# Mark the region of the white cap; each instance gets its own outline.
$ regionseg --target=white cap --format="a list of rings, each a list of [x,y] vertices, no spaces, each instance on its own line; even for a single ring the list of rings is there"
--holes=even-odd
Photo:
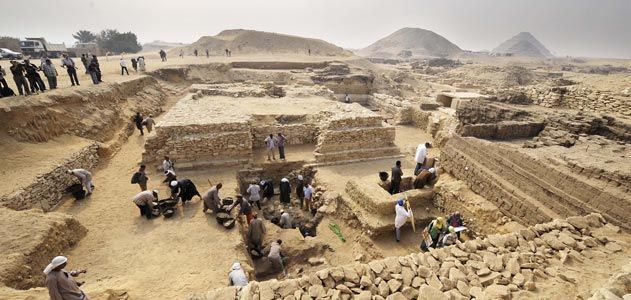
[[[46,274],[48,274],[54,269],[67,262],[68,259],[64,256],[56,256],[56,257],[52,259],[51,263],[49,263],[46,267],[43,272]]]
[[[430,173],[434,174],[436,172],[435,168],[430,168],[429,171]]]
[[[173,187],[177,186],[178,184],[178,182],[174,180],[170,182],[170,186]]]
[[[303,180],[303,176],[302,175],[298,175],[297,178],[299,180]]]

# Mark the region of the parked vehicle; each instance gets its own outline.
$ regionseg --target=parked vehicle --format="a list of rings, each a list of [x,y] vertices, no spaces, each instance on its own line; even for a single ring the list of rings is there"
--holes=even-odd
[[[0,48],[0,59],[22,59],[23,57],[23,55],[21,53],[13,51],[9,49],[5,48]]]
[[[49,43],[43,38],[28,38],[20,41],[20,45],[23,55],[32,57],[33,58],[38,58],[44,56],[51,58],[59,58],[63,53],[67,52],[66,44],[53,44]]]

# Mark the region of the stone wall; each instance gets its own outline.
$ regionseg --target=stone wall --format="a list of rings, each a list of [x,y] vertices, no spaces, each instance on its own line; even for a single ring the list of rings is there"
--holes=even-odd
[[[220,159],[236,159],[245,157],[249,159],[252,153],[252,138],[250,132],[250,123],[246,121],[237,122],[215,123],[200,125],[176,126],[164,126],[160,123],[156,126],[156,130],[146,137],[145,150],[143,154],[143,161],[147,163],[152,163],[161,162],[165,154],[175,161],[190,162],[197,160],[211,159],[215,160]],[[180,162],[179,167],[185,167]]]
[[[610,222],[627,229],[631,228],[628,224],[631,220],[631,200],[623,188],[567,171],[504,145],[471,138],[453,137],[441,150],[442,167],[457,178],[466,182],[472,190],[497,205],[503,213],[523,224],[533,224],[561,216],[581,215],[593,212],[601,213]],[[607,190],[601,187],[608,186]]]
[[[622,249],[620,244],[591,230],[603,226],[604,220],[598,213],[582,217],[574,217],[533,226],[514,233],[477,238],[456,245],[401,257],[390,257],[365,264],[355,264],[328,268],[294,279],[251,282],[245,287],[230,287],[190,296],[191,300],[211,299],[216,300],[238,299],[243,300],[257,299],[261,300],[282,299],[430,299],[434,300],[451,299],[510,299],[513,292],[526,291],[536,291],[537,285],[552,277],[568,278],[562,274],[555,274],[546,270],[549,266],[571,260],[581,261],[590,254],[605,248],[618,252]]]
[[[557,107],[581,110],[592,112],[619,114],[625,116],[631,116],[631,97],[614,93],[609,91],[601,91],[578,85],[558,87],[553,87],[541,85],[516,88],[508,93],[503,93],[504,95],[498,98],[501,101],[506,101],[518,99],[510,95],[517,95],[521,93],[531,100],[532,103],[546,107]]]
[[[67,174],[68,169],[82,168],[90,170],[97,165],[99,158],[98,152],[99,146],[96,142],[72,154],[55,168],[43,174],[38,175],[29,185],[11,194],[0,196],[0,205],[6,207],[16,210],[22,210],[34,208],[40,208],[46,211],[51,211],[60,201],[66,193],[65,189],[74,183],[78,182],[76,178]]]
[[[301,124],[276,124],[254,125],[252,126],[251,135],[253,140],[252,144],[254,148],[265,148],[265,144],[264,142],[265,138],[272,134],[276,137],[279,132],[282,132],[287,138],[287,144],[293,145],[306,144],[315,144],[317,139],[318,129],[314,124],[305,123]]]

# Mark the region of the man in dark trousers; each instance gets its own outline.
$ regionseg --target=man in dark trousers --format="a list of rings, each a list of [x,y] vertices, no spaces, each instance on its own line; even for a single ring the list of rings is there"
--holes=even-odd
[[[403,173],[401,169],[401,161],[396,161],[395,166],[392,168],[391,173],[391,181],[390,194],[395,194],[400,192],[400,185],[402,178]]]
[[[25,69],[23,64],[18,63],[18,62],[13,60],[12,62],[11,60],[12,67],[11,65],[10,70],[12,74],[20,95],[24,95],[25,92],[26,94],[27,95],[31,95],[27,79],[24,75]]]
[[[100,82],[104,82],[102,80],[102,73],[100,67],[100,63],[99,65],[98,59],[96,55],[93,55],[91,61],[95,66],[96,72],[97,81],[100,83]]]
[[[63,55],[62,63],[62,67],[66,68],[66,69],[71,81],[71,86],[80,85],[77,76],[76,69],[77,69],[73,60],[66,54]]]
[[[133,119],[133,120],[135,124],[137,129],[140,131],[141,135],[144,135],[143,126],[142,124],[143,120],[142,116],[141,116],[140,112],[137,112]]]
[[[46,87],[38,72],[40,68],[33,64],[27,59],[24,62],[26,73],[26,77],[28,80],[30,84],[32,94],[38,91],[44,92],[46,89]]]
[[[85,68],[86,69],[85,74],[88,74],[88,59],[86,54],[82,54],[81,57],[81,61]]]

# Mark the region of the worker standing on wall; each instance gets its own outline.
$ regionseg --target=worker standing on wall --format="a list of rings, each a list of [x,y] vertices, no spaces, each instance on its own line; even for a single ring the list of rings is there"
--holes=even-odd
[[[279,157],[281,160],[285,160],[285,144],[287,140],[285,135],[279,132],[278,135],[277,139],[278,143]]]
[[[423,143],[425,144],[419,144],[416,150],[415,158],[416,164],[414,175],[418,175],[420,171],[426,160],[426,159],[428,152],[428,148],[432,147],[431,143],[427,142]]]
[[[278,144],[278,140],[272,135],[274,134],[269,134],[269,136],[263,141],[266,143],[267,153],[267,160],[270,161],[271,159],[276,160],[274,151]]]
[[[395,194],[400,192],[400,186],[402,178],[403,173],[401,169],[401,161],[396,161],[395,166],[392,168],[391,173],[391,179],[390,194]]]

